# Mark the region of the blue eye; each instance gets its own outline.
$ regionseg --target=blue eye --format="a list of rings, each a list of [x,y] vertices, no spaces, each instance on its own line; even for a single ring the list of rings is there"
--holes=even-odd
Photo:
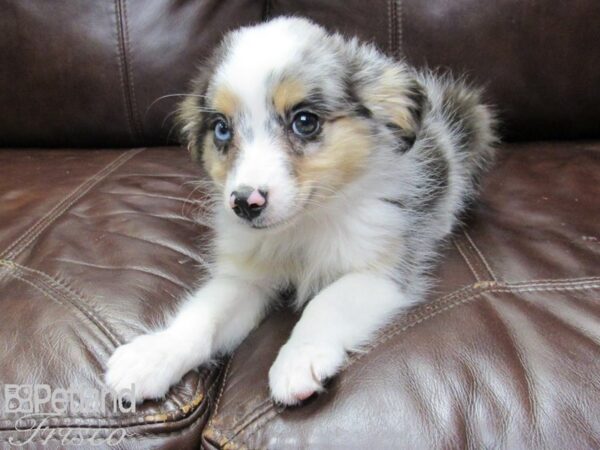
[[[312,113],[305,111],[299,111],[294,117],[292,123],[292,129],[295,134],[301,137],[306,138],[311,137],[315,135],[319,132],[320,128],[320,124],[318,116]]]
[[[232,136],[232,132],[227,123],[224,120],[220,119],[215,122],[214,127],[214,135],[217,142],[222,144],[228,142]]]

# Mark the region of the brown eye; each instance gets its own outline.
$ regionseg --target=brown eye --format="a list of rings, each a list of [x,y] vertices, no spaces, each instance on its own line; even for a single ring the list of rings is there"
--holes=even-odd
[[[310,112],[304,111],[300,111],[294,115],[292,122],[292,131],[297,135],[303,138],[307,138],[311,137],[315,135],[319,132],[320,128],[320,122],[318,116]]]

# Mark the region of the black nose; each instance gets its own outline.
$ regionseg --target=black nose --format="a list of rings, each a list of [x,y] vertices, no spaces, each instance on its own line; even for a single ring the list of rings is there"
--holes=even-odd
[[[230,204],[235,214],[242,218],[249,220],[252,220],[258,217],[267,206],[267,192],[264,190],[258,190],[251,187],[242,186],[237,190],[232,192],[230,199]]]

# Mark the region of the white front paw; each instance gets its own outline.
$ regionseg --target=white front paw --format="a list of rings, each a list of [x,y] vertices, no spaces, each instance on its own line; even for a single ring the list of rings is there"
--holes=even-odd
[[[269,383],[272,398],[277,402],[286,405],[294,405],[323,390],[322,382],[336,374],[346,359],[346,353],[343,346],[320,342],[296,344],[288,341],[281,349],[269,372]]]
[[[177,343],[164,332],[139,336],[129,343],[118,347],[108,361],[105,381],[107,385],[118,393],[133,387],[135,398],[130,400],[134,400],[139,403],[148,398],[160,398],[166,394],[170,386],[178,382],[184,374],[192,368],[194,364],[190,359],[189,352],[185,347]]]

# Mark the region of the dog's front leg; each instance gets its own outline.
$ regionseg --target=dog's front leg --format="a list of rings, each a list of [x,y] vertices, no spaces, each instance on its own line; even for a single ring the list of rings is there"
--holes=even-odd
[[[336,374],[344,363],[347,351],[357,350],[371,339],[375,332],[391,319],[397,311],[407,307],[409,303],[402,294],[397,284],[387,277],[369,273],[352,273],[344,276],[320,292],[306,307],[300,320],[296,325],[288,341],[281,349],[269,373],[269,381],[272,398],[277,402],[288,405],[296,404],[323,389],[322,382]]]
[[[165,329],[138,337],[129,343],[118,348],[109,360],[105,379],[108,386],[118,392],[134,386],[135,401],[139,402],[147,398],[157,398],[161,397],[190,370],[206,362],[217,353],[230,351],[255,327],[264,313],[270,295],[256,284],[244,281],[237,277],[218,276],[194,293],[185,301],[175,317]]]

